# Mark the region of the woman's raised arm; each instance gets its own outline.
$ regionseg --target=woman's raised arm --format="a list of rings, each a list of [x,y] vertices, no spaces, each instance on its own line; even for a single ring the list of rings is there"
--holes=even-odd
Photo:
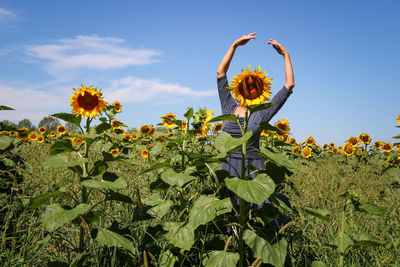
[[[271,40],[267,43],[272,45],[278,53],[284,56],[285,72],[285,79],[286,77],[285,83],[285,87],[290,90],[292,90],[293,89],[295,85],[294,78],[293,70],[289,54],[282,44],[278,43],[276,40],[270,39]]]
[[[257,33],[250,33],[252,34],[245,35],[234,41],[222,60],[217,70],[217,78],[219,78],[223,76],[227,73],[229,66],[234,54],[237,47],[243,45],[244,45],[251,39],[256,39],[255,34]]]

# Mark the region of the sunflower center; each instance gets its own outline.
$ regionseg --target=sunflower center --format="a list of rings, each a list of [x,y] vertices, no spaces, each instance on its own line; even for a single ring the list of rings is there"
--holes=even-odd
[[[97,106],[99,102],[99,98],[97,95],[93,95],[88,92],[84,92],[84,95],[79,94],[78,99],[79,106],[86,110],[92,110]]]
[[[242,96],[246,99],[250,99],[250,100],[258,98],[262,93],[263,91],[263,83],[261,79],[257,76],[253,75],[249,75],[245,77],[239,85],[239,91]]]

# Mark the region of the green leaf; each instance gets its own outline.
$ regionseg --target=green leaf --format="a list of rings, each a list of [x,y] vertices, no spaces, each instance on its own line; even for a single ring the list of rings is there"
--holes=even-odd
[[[259,126],[258,130],[260,131],[265,130],[269,131],[280,132],[284,133],[286,132],[282,130],[269,124],[268,122],[261,122],[259,125]]]
[[[58,203],[47,206],[45,212],[41,216],[40,220],[46,229],[51,232],[55,230],[65,224],[72,221],[79,216],[85,214],[89,209],[89,204],[81,204],[70,210],[63,209]]]
[[[31,199],[30,200],[28,208],[29,210],[35,209],[52,198],[65,192],[65,188],[61,188],[51,193],[45,193],[37,196]]]
[[[89,176],[96,176],[101,174],[105,172],[108,168],[108,164],[106,162],[102,161],[96,161],[94,164],[93,168],[90,171]]]
[[[274,105],[274,103],[272,102],[268,102],[260,104],[256,105],[253,105],[247,106],[248,110],[249,110],[251,114],[252,113],[266,109]]]
[[[6,150],[12,143],[12,139],[10,137],[6,136],[1,136],[0,139],[0,150]]]
[[[166,215],[169,210],[173,205],[173,204],[172,200],[165,200],[157,193],[153,194],[148,198],[143,201],[144,204],[152,206],[148,211],[150,215],[161,219],[164,215]]]
[[[386,211],[385,209],[375,205],[371,203],[366,202],[362,202],[361,204],[357,206],[360,211],[363,211],[367,213],[379,216],[385,215]]]
[[[0,105],[0,110],[15,110],[15,109],[2,105]]]
[[[295,172],[297,167],[296,166],[294,162],[285,155],[287,154],[280,152],[276,152],[269,148],[267,148],[261,147],[260,150],[261,154],[266,158],[279,165],[286,168],[289,171],[293,173]]]
[[[342,253],[346,254],[347,252],[354,244],[353,240],[348,236],[345,233],[343,236],[343,241],[341,241],[340,236],[338,237],[340,238],[335,238],[330,244],[337,248],[340,253]],[[341,242],[344,242],[342,244],[341,246]],[[340,235],[342,234],[338,234]]]
[[[276,219],[277,219],[280,213],[279,209],[270,204],[264,204],[262,207],[253,211],[252,212],[252,217],[257,217],[261,218],[264,223],[267,224]]]
[[[158,265],[161,267],[174,267],[175,262],[178,261],[178,258],[172,254],[173,253],[169,250],[166,251],[160,255]]]
[[[232,137],[229,133],[225,132],[222,132],[215,137],[214,144],[216,149],[220,152],[225,154],[231,151],[245,143],[250,139],[252,135],[252,131],[248,131],[240,138],[236,138]]]
[[[89,160],[86,158],[80,158],[79,160],[73,161],[68,161],[68,157],[64,155],[54,155],[56,156],[51,156],[42,162],[43,167],[46,168],[52,167],[55,168],[65,168],[72,167],[77,165],[81,165],[87,162]]]
[[[292,173],[289,171],[284,167],[280,166],[275,163],[271,161],[267,161],[269,162],[266,162],[265,167],[263,170],[259,171],[261,173],[265,173],[272,178],[276,185],[284,182],[286,178],[286,175],[290,175]]]
[[[221,121],[230,121],[237,122],[237,116],[232,114],[226,114],[222,115],[215,117],[208,121],[210,123]]]
[[[234,253],[223,251],[212,251],[204,255],[203,264],[206,267],[216,267],[214,266],[223,267],[227,267],[236,266],[238,261],[240,257],[238,253]]]
[[[177,185],[175,186],[181,187],[187,183],[195,179],[195,177],[190,175],[186,173],[177,173],[173,171],[175,170],[169,169],[168,169],[161,174],[161,179],[168,184],[172,186]]]
[[[186,250],[190,250],[194,243],[194,230],[192,225],[190,224],[186,224],[185,226],[185,222],[168,222],[163,225],[164,230],[168,231],[164,236],[168,241],[170,243],[176,247]]]
[[[396,135],[396,136],[391,137],[395,139],[400,139],[400,135]],[[398,126],[397,125],[397,127],[398,127]]]
[[[190,119],[193,115],[193,108],[187,108],[187,111],[184,115],[184,117],[187,119],[188,123]]]
[[[54,155],[67,152],[75,151],[75,149],[73,147],[70,139],[66,139],[64,140],[58,141],[52,145],[52,146],[50,149],[50,155]]]
[[[82,118],[81,116],[77,116],[73,114],[69,113],[57,113],[55,114],[49,116],[51,116],[65,121],[73,124],[79,127],[80,127],[81,120]]]
[[[328,267],[324,262],[320,261],[314,261],[313,263],[312,261],[311,267]]]
[[[275,184],[272,179],[265,174],[258,174],[255,179],[251,180],[245,180],[237,178],[238,177],[232,178],[226,178],[225,183],[229,190],[230,190],[246,201],[251,203],[260,204],[264,202],[275,190]]]
[[[301,207],[305,212],[313,216],[326,221],[329,221],[330,219],[331,214],[330,211],[322,209],[313,208],[309,207]]]
[[[192,224],[194,229],[201,225],[203,225],[209,222],[219,215],[224,214],[231,211],[233,207],[230,198],[226,198],[221,200],[213,196],[209,196],[201,195],[194,203],[189,213],[189,223]]]
[[[96,131],[97,134],[101,134],[105,131],[113,127],[108,123],[104,122],[102,122],[102,123],[98,125],[95,127]]]
[[[133,256],[137,254],[137,250],[134,245],[133,242],[117,233],[106,229],[99,229],[99,231],[96,238],[96,241],[108,247],[116,247],[123,248],[130,252]]]
[[[286,240],[282,238],[280,241],[272,245],[266,240],[258,235],[254,232],[249,230],[245,230],[243,235],[243,239],[245,242],[251,249],[253,253],[254,257],[262,259],[263,263],[267,263],[276,266],[283,266],[285,261],[287,250],[287,244]]]
[[[136,204],[129,196],[121,194],[117,192],[107,192],[106,195],[106,200],[111,200],[118,201],[130,204]]]
[[[386,242],[378,239],[371,235],[366,233],[362,233],[355,241],[354,239],[354,246],[359,246],[376,247],[381,246],[386,244]]]
[[[103,180],[99,181],[91,179],[86,180],[82,181],[82,185],[83,185],[89,188],[93,188],[110,189],[125,189],[127,186],[127,184],[125,180],[121,178],[119,178],[113,182]]]
[[[170,159],[163,162],[159,163],[158,163],[147,169],[141,172],[140,175],[157,169],[166,167],[170,167]]]
[[[79,137],[87,141],[92,140],[90,139],[94,139],[100,136],[101,136],[101,134],[89,133],[82,134],[78,133],[71,133],[70,137]]]

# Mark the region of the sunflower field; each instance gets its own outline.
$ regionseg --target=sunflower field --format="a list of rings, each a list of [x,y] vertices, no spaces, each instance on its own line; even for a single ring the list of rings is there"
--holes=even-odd
[[[247,147],[253,143],[253,132],[247,129],[247,121],[254,113],[273,105],[264,99],[247,104],[241,138],[235,138],[222,131],[224,120],[239,123],[236,115],[214,116],[214,110],[188,108],[180,119],[173,113],[163,114],[158,125],[142,125],[138,131],[128,131],[128,126],[117,117],[123,110],[120,102],[106,103],[100,89],[81,85],[70,98],[71,113],[57,113],[50,116],[77,126],[78,131],[70,132],[62,125],[50,133],[44,126],[37,131],[0,124],[0,235],[0,266],[266,266],[400,266],[400,145],[372,140],[367,132],[349,137],[344,144],[318,144],[312,135],[302,142],[291,137],[289,120],[283,118],[272,125],[264,122],[259,125],[260,137],[260,156],[265,159],[265,168],[260,170],[249,164],[250,170],[258,175],[253,180],[244,168],[237,171],[237,177],[231,177],[220,166],[231,153],[240,151],[244,162]],[[400,115],[394,120],[394,126],[400,128]],[[237,203],[227,192],[232,191],[239,198]],[[1,112],[6,112],[13,107],[1,106]],[[256,208],[266,200],[271,202]]]

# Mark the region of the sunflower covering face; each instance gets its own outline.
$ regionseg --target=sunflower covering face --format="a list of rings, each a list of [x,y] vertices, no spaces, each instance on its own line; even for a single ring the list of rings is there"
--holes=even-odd
[[[256,71],[250,71],[250,64],[247,70],[242,69],[242,73],[234,76],[235,78],[232,80],[232,84],[229,84],[230,89],[232,92],[234,99],[238,102],[240,106],[245,106],[261,104],[266,101],[270,99],[272,83],[270,82],[272,79],[266,77],[267,73],[263,72],[260,72],[260,65]]]
[[[76,113],[78,117],[80,114],[82,117],[86,116],[87,118],[92,117],[96,117],[100,113],[106,110],[108,104],[103,100],[101,90],[102,89],[98,90],[92,86],[88,87],[81,85],[81,87],[77,89],[73,88],[75,92],[71,97],[71,101],[70,104],[73,108],[72,113]]]

